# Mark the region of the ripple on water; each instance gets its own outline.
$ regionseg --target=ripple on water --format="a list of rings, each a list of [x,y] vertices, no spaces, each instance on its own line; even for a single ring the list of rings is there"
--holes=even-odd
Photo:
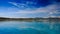
[[[34,22],[36,21],[32,22],[26,22],[14,21],[1,21],[0,24],[0,34],[60,34],[60,24],[57,23],[57,22],[53,24],[48,23],[50,22],[44,22],[46,23],[42,22]],[[50,29],[50,25],[54,26],[52,27],[54,28]]]

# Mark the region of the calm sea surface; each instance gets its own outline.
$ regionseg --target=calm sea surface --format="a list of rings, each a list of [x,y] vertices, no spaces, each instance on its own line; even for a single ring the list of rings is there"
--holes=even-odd
[[[58,21],[52,22],[48,22],[40,21],[42,22],[34,21],[30,22],[24,21],[0,21],[0,34],[60,34],[60,23]]]

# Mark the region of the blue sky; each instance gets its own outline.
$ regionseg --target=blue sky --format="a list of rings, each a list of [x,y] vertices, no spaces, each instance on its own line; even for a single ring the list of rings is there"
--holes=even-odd
[[[48,17],[60,17],[60,0],[0,0],[0,17],[4,17],[15,18],[30,18],[41,17],[45,17],[43,18]]]

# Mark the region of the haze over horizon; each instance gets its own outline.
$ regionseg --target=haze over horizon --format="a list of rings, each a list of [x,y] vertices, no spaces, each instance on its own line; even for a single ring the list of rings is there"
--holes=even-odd
[[[42,17],[44,18],[53,17],[60,17],[60,0],[0,0],[0,17],[4,17],[13,18],[31,18],[40,17],[38,18]]]

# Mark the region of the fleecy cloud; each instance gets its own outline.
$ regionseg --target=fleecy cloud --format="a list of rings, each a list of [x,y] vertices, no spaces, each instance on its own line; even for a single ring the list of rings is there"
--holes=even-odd
[[[48,16],[48,17],[57,17],[57,16],[51,14],[57,14],[60,13],[60,12],[58,12],[59,11],[58,9],[60,8],[58,6],[57,4],[52,4],[45,7],[40,7],[40,8],[37,8],[33,10],[30,10],[33,9],[31,8],[32,9],[28,8],[24,10],[17,10],[16,12],[13,12],[12,14],[21,14],[23,18],[25,17],[26,18],[28,15],[27,14],[34,14],[34,15],[39,13],[42,13],[44,14],[47,13],[46,15],[47,15],[47,16],[44,16],[47,17]],[[14,6],[16,6],[16,7],[20,7],[17,3],[13,3]],[[13,15],[11,17],[13,17],[13,16],[16,17],[16,15]],[[21,16],[17,16],[17,17],[21,17]],[[33,16],[36,17],[36,16]],[[10,13],[11,14],[11,13]],[[10,17],[10,16],[9,17]],[[40,16],[39,16],[40,17]],[[59,16],[58,17],[59,17]]]
[[[60,13],[60,12],[57,11],[59,11],[58,8],[59,10],[58,4],[52,4],[50,5],[49,5],[45,7],[38,8],[34,10],[31,10],[28,8],[24,10],[19,10],[15,13],[26,14],[31,14],[42,13],[50,13],[46,15],[51,16],[53,14],[57,14]],[[18,7],[20,6],[16,3],[11,2],[12,5],[13,3],[13,5]],[[56,17],[56,16],[53,15],[52,18],[53,16]],[[32,8],[31,7],[31,9],[32,9]]]
[[[58,9],[58,5],[54,4],[50,5],[49,5],[45,7],[38,8],[34,10],[27,10],[29,9],[24,10],[20,10],[15,13],[24,13],[22,14],[27,13],[47,13],[48,12],[50,14],[56,13],[57,14],[59,10]],[[60,12],[59,11],[59,13],[60,13]]]

